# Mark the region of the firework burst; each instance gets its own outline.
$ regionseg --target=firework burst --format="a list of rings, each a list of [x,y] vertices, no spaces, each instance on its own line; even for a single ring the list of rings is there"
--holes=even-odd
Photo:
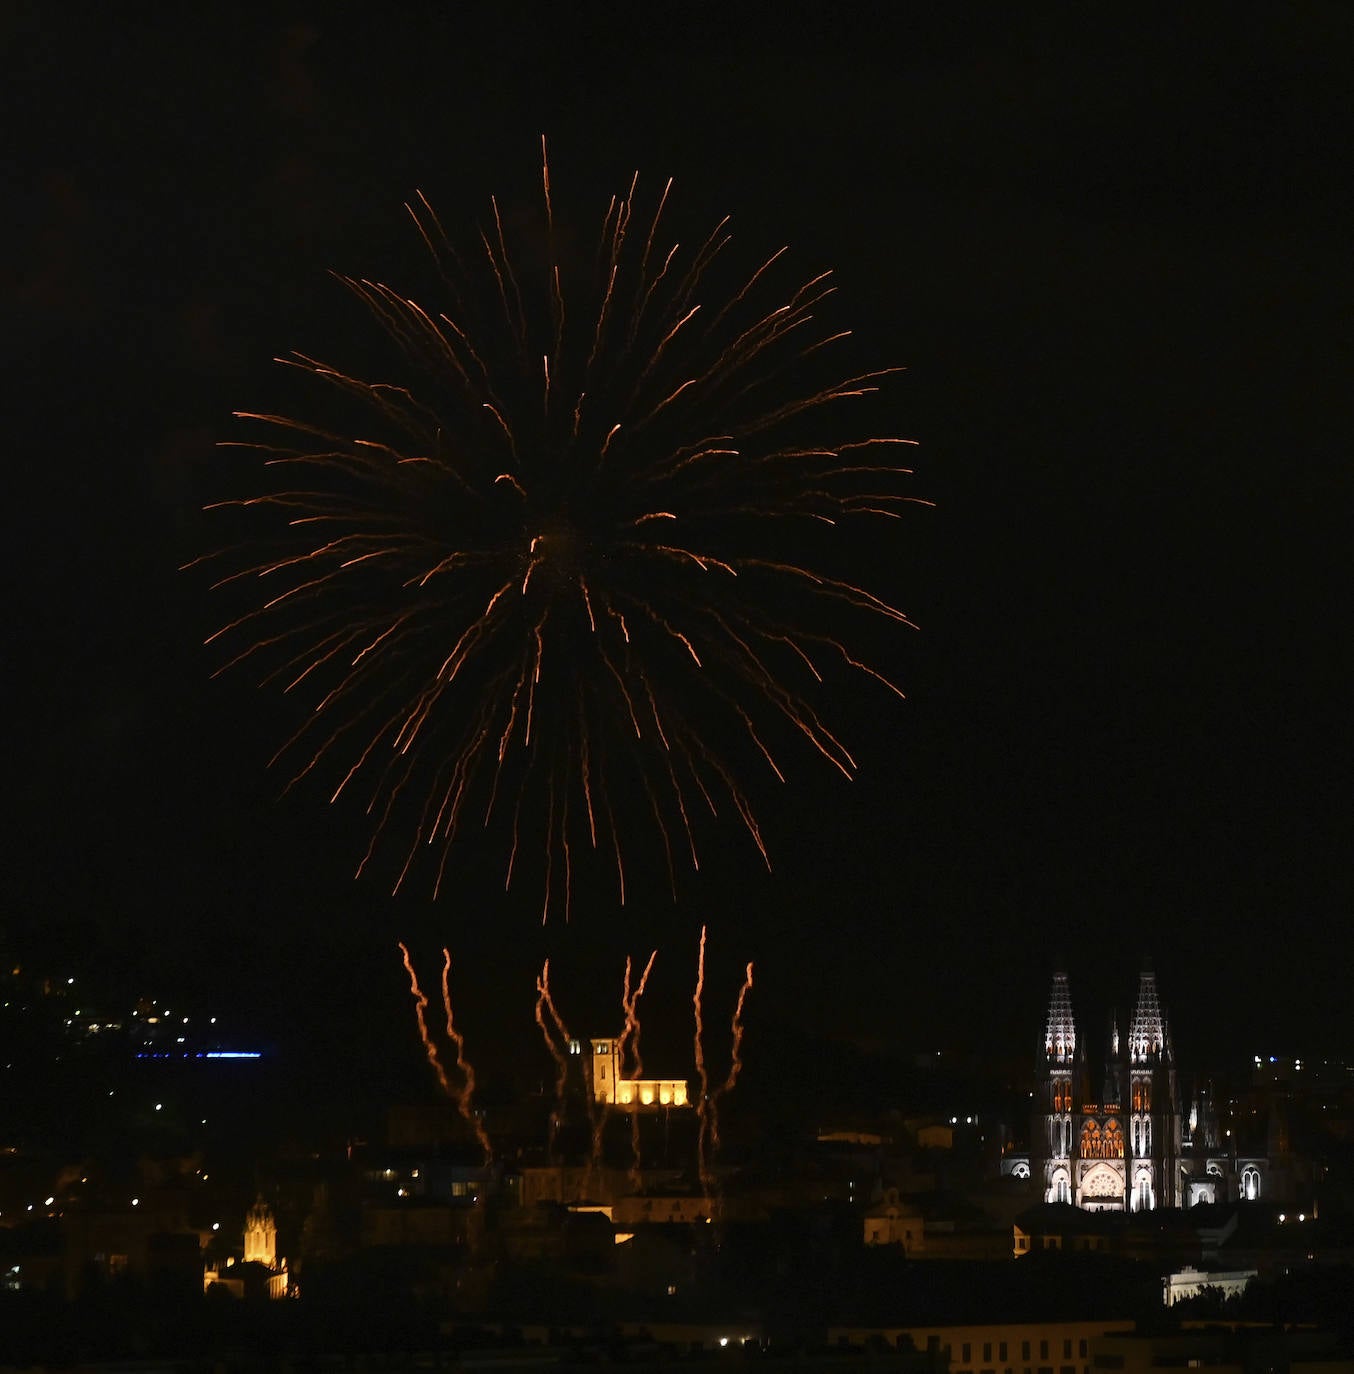
[[[699,867],[698,833],[711,817],[728,812],[770,863],[750,797],[757,772],[784,782],[797,747],[851,778],[857,761],[820,713],[825,674],[846,667],[902,694],[855,646],[862,623],[907,624],[905,615],[849,576],[858,520],[897,518],[908,501],[902,439],[870,434],[866,401],[893,368],[862,373],[836,362],[850,334],[817,320],[832,289],[828,273],[783,285],[784,248],[738,273],[730,264],[728,220],[688,248],[668,239],[670,182],[642,208],[638,177],[606,206],[592,261],[561,251],[543,143],[543,218],[536,232],[509,225],[496,202],[471,251],[458,250],[422,196],[407,208],[439,271],[435,295],[418,302],[377,281],[340,277],[396,348],[383,380],[366,380],[305,354],[280,360],[329,393],[329,421],[239,412],[268,437],[233,445],[262,455],[273,484],[261,494],[218,504],[272,520],[263,537],[253,524],[217,583],[246,589],[244,610],[211,638],[235,647],[227,665],[264,663],[267,680],[309,701],[303,726],[282,750],[293,777],[323,776],[332,800],[356,792],[371,817],[371,841],[358,872],[389,845],[396,889],[426,853],[436,893],[459,838],[486,828],[501,851],[505,886],[529,869],[546,917],[555,901],[567,908],[584,856],[602,855],[625,902],[631,848],[654,845],[675,896],[679,866]]]

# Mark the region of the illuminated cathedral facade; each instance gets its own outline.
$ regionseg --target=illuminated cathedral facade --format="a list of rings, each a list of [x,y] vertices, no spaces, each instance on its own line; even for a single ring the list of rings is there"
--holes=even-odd
[[[1075,1019],[1066,972],[1054,974],[1039,1069],[1030,1164],[1032,1176],[1040,1181],[1045,1201],[1070,1203],[1088,1210],[1143,1210],[1184,1205],[1180,1185],[1182,1129],[1175,1057],[1152,971],[1140,975],[1136,1004],[1125,1037],[1111,1016],[1102,1078],[1094,1084]]]
[[[1139,1211],[1259,1198],[1270,1180],[1270,1157],[1240,1157],[1233,1143],[1226,1146],[1210,1096],[1204,1090],[1183,1113],[1175,1051],[1152,969],[1141,972],[1133,1012],[1122,1032],[1116,1016],[1109,1016],[1101,1074],[1094,1076],[1087,1047],[1075,1020],[1067,972],[1054,974],[1037,1067],[1029,1154],[1003,1160],[1003,1172],[1030,1178],[1041,1200],[1096,1211]]]

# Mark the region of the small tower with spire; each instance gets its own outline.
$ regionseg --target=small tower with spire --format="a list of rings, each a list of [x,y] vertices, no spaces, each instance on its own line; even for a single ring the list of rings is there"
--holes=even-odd
[[[244,1232],[244,1263],[259,1263],[270,1269],[276,1268],[276,1224],[271,1210],[260,1194],[247,1214]]]

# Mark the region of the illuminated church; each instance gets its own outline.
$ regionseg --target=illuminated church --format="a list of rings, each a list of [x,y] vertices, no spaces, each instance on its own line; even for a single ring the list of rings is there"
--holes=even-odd
[[[1030,1154],[1003,1160],[1003,1171],[1031,1179],[1043,1201],[1069,1203],[1085,1210],[1139,1211],[1259,1198],[1270,1180],[1270,1157],[1242,1157],[1225,1145],[1215,1109],[1203,1091],[1183,1114],[1175,1051],[1152,969],[1141,972],[1134,1008],[1123,1035],[1116,1017],[1109,1017],[1101,1076],[1093,1077],[1086,1046],[1074,1017],[1067,973],[1055,972],[1037,1067]]]
[[[689,1107],[688,1086],[685,1079],[645,1079],[624,1077],[620,1058],[621,1042],[617,1039],[593,1039],[590,1077],[592,1094],[595,1101],[631,1110],[653,1107]]]

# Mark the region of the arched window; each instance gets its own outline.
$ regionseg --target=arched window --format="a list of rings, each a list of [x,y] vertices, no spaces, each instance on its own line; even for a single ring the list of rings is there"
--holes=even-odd
[[[1085,1159],[1094,1159],[1103,1157],[1103,1140],[1099,1124],[1093,1120],[1088,1120],[1082,1128],[1080,1143],[1080,1156]]]
[[[1242,1188],[1242,1196],[1247,1200],[1258,1200],[1260,1196],[1260,1177],[1258,1168],[1250,1164],[1243,1169],[1241,1178]]]
[[[1070,1079],[1053,1079],[1052,1087],[1053,1091],[1053,1110],[1058,1113],[1071,1111],[1071,1084]]]

